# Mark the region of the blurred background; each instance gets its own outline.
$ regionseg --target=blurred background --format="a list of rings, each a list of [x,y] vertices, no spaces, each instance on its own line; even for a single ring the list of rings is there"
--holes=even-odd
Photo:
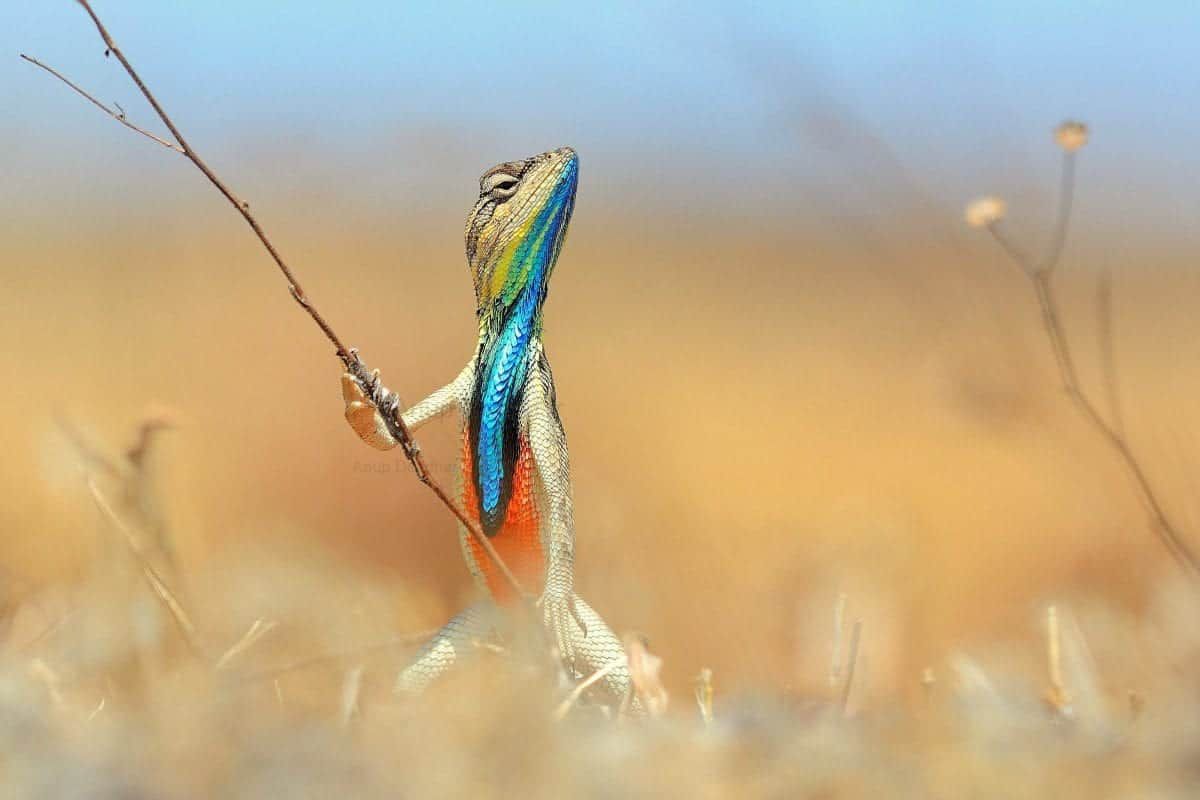
[[[1097,290],[1111,274],[1114,364],[1127,433],[1171,511],[1198,548],[1200,349],[1198,86],[1200,15],[1186,3],[768,4],[737,10],[710,4],[476,4],[160,3],[113,0],[97,6],[115,37],[203,157],[249,202],[325,316],[410,403],[450,379],[470,356],[475,334],[461,229],[484,169],[567,143],[582,155],[579,202],[547,306],[546,339],[572,453],[580,592],[619,629],[646,632],[676,687],[709,665],[722,688],[803,688],[823,682],[837,596],[846,594],[848,616],[863,620],[863,674],[872,692],[916,692],[922,669],[979,642],[1036,636],[1041,604],[1087,596],[1137,617],[1175,571],[1119,466],[1063,397],[1028,285],[986,235],[961,223],[964,203],[986,192],[1008,199],[1011,233],[1034,252],[1048,241],[1059,175],[1053,127],[1068,116],[1088,122],[1094,137],[1079,159],[1077,205],[1060,278],[1068,331],[1090,391],[1104,404]],[[450,518],[396,456],[368,450],[343,423],[338,362],[237,215],[186,161],[118,126],[16,54],[36,55],[156,132],[155,120],[78,8],[65,0],[3,6],[0,141],[0,559],[6,574],[39,586],[78,576],[97,550],[97,516],[56,418],[66,419],[96,448],[115,453],[130,445],[145,415],[167,409],[178,426],[155,442],[155,474],[183,572],[199,582],[250,551],[270,563],[338,564],[397,592],[385,628],[416,630],[441,624],[472,595]],[[452,422],[419,437],[447,481],[456,455]]]

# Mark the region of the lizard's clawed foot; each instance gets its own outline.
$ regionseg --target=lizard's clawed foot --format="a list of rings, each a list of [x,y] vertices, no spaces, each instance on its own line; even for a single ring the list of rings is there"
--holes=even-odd
[[[342,391],[345,404],[345,418],[357,435],[370,446],[380,450],[389,450],[399,443],[392,435],[379,409],[374,405],[366,387],[352,374],[345,372],[342,377]],[[373,372],[374,382],[378,385],[378,370]]]
[[[575,607],[573,596],[561,596],[556,592],[546,592],[539,600],[543,617],[543,624],[551,636],[552,641],[569,673],[575,671],[576,657],[576,625],[583,629],[586,636],[586,627],[582,625]]]

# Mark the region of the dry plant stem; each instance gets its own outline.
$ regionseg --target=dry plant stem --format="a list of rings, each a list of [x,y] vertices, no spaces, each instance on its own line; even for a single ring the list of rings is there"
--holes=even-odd
[[[1066,697],[1066,688],[1063,678],[1061,652],[1061,635],[1057,610],[1056,606],[1051,605],[1047,609],[1047,666],[1050,685],[1056,699],[1062,702]]]
[[[1075,152],[1066,150],[1063,154],[1062,167],[1060,173],[1059,200],[1054,231],[1043,262],[1037,271],[1050,273],[1057,267],[1065,242],[1073,205],[1075,178]]]
[[[222,655],[214,665],[214,669],[219,670],[226,669],[236,659],[251,648],[262,638],[277,626],[278,622],[256,619],[243,636]]]
[[[111,109],[56,70],[35,58],[25,54],[20,54],[20,58],[50,73],[88,101],[118,122],[128,128],[175,152],[186,155],[185,151],[179,146],[167,141],[152,133],[128,121],[122,112]]]
[[[308,314],[334,346],[336,354],[350,373],[366,385],[373,384],[368,371],[353,349],[347,348],[311,302],[294,274],[251,211],[248,203],[240,199],[213,171],[200,157],[187,141],[117,45],[87,0],[77,0],[90,17],[106,47],[106,54],[114,55],[171,134],[177,145],[172,144],[128,122],[124,114],[114,112],[59,73],[37,60],[27,56],[22,57],[52,74],[118,122],[186,157],[233,206],[244,219],[273,260],[287,282],[290,295]],[[393,435],[400,443],[417,476],[458,519],[478,543],[516,593],[527,601],[529,597],[496,551],[478,524],[470,520],[449,494],[432,478],[416,443],[400,417],[397,407],[391,407],[385,416]]]
[[[843,688],[840,705],[843,714],[847,713],[856,670],[862,626],[862,620],[856,620],[852,630],[847,661],[846,678]]]
[[[1124,419],[1116,368],[1113,295],[1112,286],[1113,279],[1111,271],[1105,270],[1101,275],[1097,288],[1097,326],[1104,379],[1110,414],[1114,430],[1124,438],[1125,434]]]
[[[1063,155],[1061,194],[1057,219],[1049,256],[1038,266],[1014,246],[998,222],[987,225],[990,233],[1031,282],[1038,300],[1042,323],[1055,357],[1063,389],[1081,415],[1100,435],[1121,462],[1146,506],[1159,537],[1174,559],[1195,576],[1200,576],[1200,559],[1184,540],[1168,516],[1144,469],[1119,428],[1108,422],[1084,392],[1062,323],[1053,283],[1053,279],[1066,234],[1072,203],[1074,176],[1074,153],[1068,152]]]
[[[225,198],[237,209],[270,255],[287,281],[290,292],[298,304],[305,309],[335,347],[337,355],[348,366],[354,358],[308,299],[298,281],[249,209],[249,204],[237,197],[233,192],[206,164],[186,140],[116,44],[87,0],[77,0],[92,20],[109,53],[116,57],[178,144],[181,153],[193,163]]]
[[[697,677],[697,682],[695,694],[702,721],[706,725],[711,725],[713,721],[713,695],[712,670],[706,667],[701,669]]]
[[[86,439],[80,431],[68,420],[64,417],[56,416],[54,421],[60,430],[80,456],[88,468],[101,470],[109,477],[121,477],[120,471],[107,455],[102,453]]]
[[[574,687],[569,696],[559,705],[554,713],[554,719],[559,720],[564,719],[574,705],[582,696],[586,690],[616,669],[626,664],[626,660],[622,658],[613,661],[598,669],[587,678]]]
[[[343,680],[339,717],[339,727],[345,729],[360,712],[359,702],[364,672],[364,667],[360,664],[347,671]]]
[[[78,609],[72,609],[65,614],[51,622],[32,638],[28,641],[21,644],[15,648],[15,652],[20,653],[26,652],[30,650],[59,631],[69,619],[77,613]]]
[[[88,488],[97,506],[104,515],[121,533],[138,563],[148,584],[168,611],[193,655],[202,662],[208,664],[209,660],[200,644],[198,635],[195,627],[186,611],[166,582],[152,565],[138,542],[136,534],[122,521],[105,499],[93,481],[89,477]]]

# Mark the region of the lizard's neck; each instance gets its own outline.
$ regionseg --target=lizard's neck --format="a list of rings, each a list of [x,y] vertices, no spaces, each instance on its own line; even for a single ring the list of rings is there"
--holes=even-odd
[[[481,525],[490,536],[496,533],[502,525],[512,491],[513,472],[520,445],[520,408],[527,379],[536,366],[541,347],[541,309],[547,275],[543,272],[522,289],[502,319],[482,330],[476,358],[476,376],[468,433],[473,461]]]
[[[486,194],[468,220],[467,250],[475,281],[480,336],[476,359],[476,376],[467,431],[468,454],[481,525],[489,536],[501,532],[512,496],[517,462],[522,447],[520,411],[528,380],[538,369],[543,306],[551,273],[557,260],[574,204],[577,162],[573,152],[565,149],[548,156],[549,172],[539,167],[513,169],[520,179],[515,194],[503,205],[504,217],[497,216],[496,201]]]

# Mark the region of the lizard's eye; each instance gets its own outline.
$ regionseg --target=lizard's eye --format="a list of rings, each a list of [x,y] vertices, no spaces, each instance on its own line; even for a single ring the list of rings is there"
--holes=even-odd
[[[506,199],[515,193],[519,179],[505,172],[497,172],[484,176],[480,183],[481,195],[489,195],[496,199]]]

